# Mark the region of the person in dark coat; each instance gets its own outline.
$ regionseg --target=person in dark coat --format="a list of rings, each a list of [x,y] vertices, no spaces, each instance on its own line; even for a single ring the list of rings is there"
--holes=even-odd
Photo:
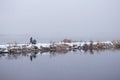
[[[30,42],[32,45],[33,40],[32,36],[31,38],[30,36]]]
[[[36,44],[38,42],[34,39],[32,42],[32,44]]]

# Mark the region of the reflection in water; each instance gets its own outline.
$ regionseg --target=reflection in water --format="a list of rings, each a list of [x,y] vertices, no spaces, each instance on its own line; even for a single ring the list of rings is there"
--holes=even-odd
[[[88,49],[90,50],[84,49],[86,50],[73,49],[74,50],[70,50],[56,51],[42,52],[43,51],[39,52],[41,51],[36,51],[29,53],[25,52],[27,53],[0,53],[0,58],[3,58],[11,60],[14,59],[18,59],[22,57],[27,57],[31,59],[29,60],[33,61],[33,58],[34,60],[37,56],[38,55],[47,55],[47,54],[51,57],[55,57],[56,55],[60,55],[70,53],[74,52],[72,53],[78,53],[79,51],[80,55],[82,53],[88,53],[92,55],[92,54],[101,52],[109,50],[112,51],[120,50],[120,49],[100,49],[96,50]]]
[[[34,52],[36,53],[32,53],[30,56],[30,59],[31,61],[36,58],[37,52]]]

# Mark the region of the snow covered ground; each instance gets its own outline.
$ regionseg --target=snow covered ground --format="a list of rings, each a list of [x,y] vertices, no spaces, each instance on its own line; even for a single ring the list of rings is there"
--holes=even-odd
[[[93,41],[95,42],[88,41],[90,42],[82,41],[77,41],[75,42],[64,42],[50,43],[44,43],[30,44],[15,44],[17,43],[13,44],[10,44],[0,45],[0,52],[8,52],[8,50],[12,49],[16,49],[20,48],[18,49],[26,48],[30,49],[34,47],[37,47],[37,49],[41,49],[41,47],[48,48],[50,48],[51,44],[52,46],[59,45],[66,45],[70,47],[76,46],[77,47],[85,47],[83,46],[88,45],[89,47],[90,44],[100,46],[101,45],[105,48],[113,47],[114,45],[112,41],[107,41],[99,42]]]

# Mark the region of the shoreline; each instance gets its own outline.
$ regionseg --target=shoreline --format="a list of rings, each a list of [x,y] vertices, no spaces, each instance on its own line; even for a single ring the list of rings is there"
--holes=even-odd
[[[98,50],[111,49],[120,49],[120,40],[112,41],[101,41],[103,42],[97,41],[73,41],[68,39],[64,39],[64,40],[59,42],[43,43],[29,44],[31,43],[27,44],[16,44],[18,43],[10,44],[0,45],[0,53],[20,53],[35,52],[39,52],[37,51],[44,52],[61,52],[73,50],[75,49],[87,51],[88,50],[92,50],[90,51],[94,50]]]

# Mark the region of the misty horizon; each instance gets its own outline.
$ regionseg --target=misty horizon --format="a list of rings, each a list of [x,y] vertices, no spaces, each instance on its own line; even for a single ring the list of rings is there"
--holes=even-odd
[[[1,29],[0,34],[36,34],[42,36],[50,37],[51,36],[76,36],[76,37],[81,36],[93,36],[102,35],[106,37],[109,36],[116,36],[120,33],[119,28],[120,30],[120,4],[119,6],[120,1],[118,0],[99,0],[101,1],[94,0],[88,1],[90,0],[83,0],[85,1],[79,0],[80,1],[74,0],[59,0],[61,1],[51,0],[52,1],[46,0],[42,1],[36,0],[19,0],[21,1],[15,0],[1,0],[0,3],[0,27]]]

